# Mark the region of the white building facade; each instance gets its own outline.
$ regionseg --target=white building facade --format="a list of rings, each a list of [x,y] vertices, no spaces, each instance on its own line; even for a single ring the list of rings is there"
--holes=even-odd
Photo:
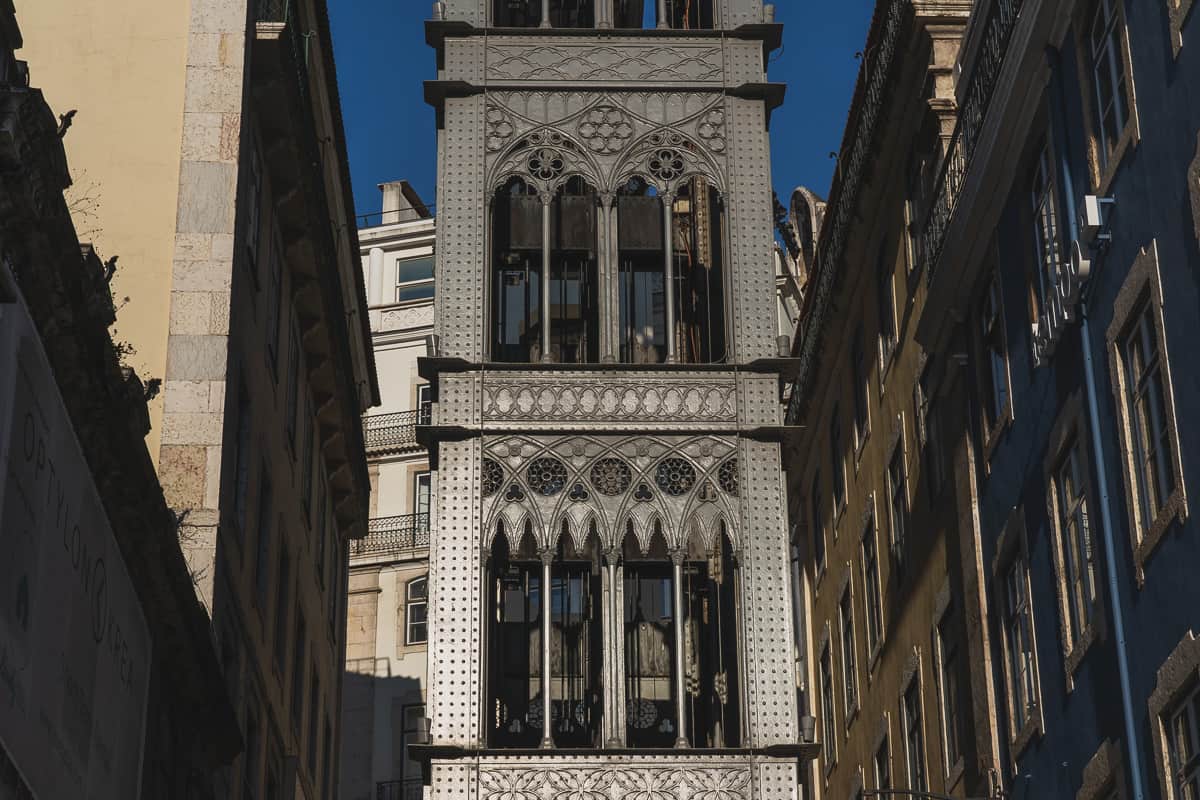
[[[374,351],[380,382],[381,405],[363,420],[372,490],[368,536],[350,543],[347,624],[347,656],[343,706],[343,746],[339,795],[346,800],[412,800],[422,798],[421,768],[409,758],[408,746],[422,729],[425,707],[428,635],[427,609],[431,482],[428,454],[416,439],[416,427],[429,419],[429,385],[417,375],[418,359],[427,355],[427,341],[433,330],[434,283],[433,276],[435,220],[406,181],[382,184],[383,211],[359,232]]]
[[[449,0],[437,4],[426,38],[438,48],[439,77],[425,88],[439,118],[438,241],[433,346],[420,371],[432,385],[432,425],[418,429],[430,448],[434,487],[430,550],[429,746],[421,747],[433,800],[595,797],[767,799],[796,797],[798,764],[812,757],[814,746],[801,743],[793,650],[789,555],[781,461],[781,379],[791,362],[780,357],[767,123],[784,90],[766,79],[766,57],[781,41],[772,11],[754,0],[524,2],[520,0]]]

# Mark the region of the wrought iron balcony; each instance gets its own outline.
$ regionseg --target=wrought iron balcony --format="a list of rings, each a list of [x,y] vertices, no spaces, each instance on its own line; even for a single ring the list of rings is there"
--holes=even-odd
[[[374,555],[393,555],[428,547],[430,539],[430,514],[425,513],[372,519],[369,523],[368,534],[365,538],[351,541],[352,554],[357,556]]]
[[[416,426],[430,424],[431,407],[427,404],[415,411],[363,416],[363,425],[366,450],[370,454],[411,451],[422,449],[416,438]]]
[[[421,800],[423,796],[423,782],[419,780],[395,781],[381,782],[377,783],[376,800]]]
[[[935,193],[926,215],[921,237],[921,251],[926,259],[927,279],[932,281],[957,204],[961,188],[972,162],[991,100],[1009,49],[1010,40],[1024,0],[991,0],[980,36],[975,63],[971,69],[953,133],[935,183]]]

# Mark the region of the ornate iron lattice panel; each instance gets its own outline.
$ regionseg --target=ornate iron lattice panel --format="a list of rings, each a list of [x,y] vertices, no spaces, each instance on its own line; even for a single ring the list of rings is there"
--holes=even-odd
[[[565,485],[567,477],[566,468],[562,462],[556,458],[550,457],[541,457],[530,463],[527,472],[529,486],[540,495],[549,497],[559,494]]]
[[[739,475],[738,462],[736,458],[731,458],[722,463],[718,470],[718,481],[722,490],[734,496],[738,495],[739,489]]]
[[[627,463],[618,458],[601,458],[594,463],[590,474],[592,485],[605,496],[614,497],[622,494],[629,490],[632,479],[632,473]]]
[[[696,472],[689,462],[684,459],[676,457],[668,457],[658,464],[655,476],[658,487],[669,495],[678,497],[692,490],[696,482]]]

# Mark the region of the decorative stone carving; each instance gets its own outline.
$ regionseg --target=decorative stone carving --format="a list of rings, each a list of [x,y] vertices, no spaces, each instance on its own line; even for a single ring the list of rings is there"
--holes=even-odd
[[[497,152],[503,149],[506,144],[511,138],[515,131],[515,127],[508,113],[500,106],[493,104],[488,104],[485,114],[485,119],[487,127],[486,142],[486,149],[490,152]]]
[[[660,83],[683,81],[694,84],[720,83],[723,72],[722,47],[709,44],[680,44],[649,47],[643,42],[599,44],[587,40],[578,42],[555,42],[532,46],[527,43],[493,43],[488,45],[486,78],[490,81],[576,81],[580,82],[625,81]]]
[[[596,106],[586,113],[580,121],[577,129],[580,137],[592,152],[608,154],[619,152],[632,136],[634,132],[633,126],[625,112],[614,105],[601,104]]]
[[[617,763],[600,768],[596,767],[561,766],[550,768],[484,768],[479,772],[480,800],[609,800],[615,796],[629,800],[744,800],[751,796],[751,772],[748,766],[685,767],[681,766],[636,766]]]
[[[676,380],[650,380],[642,378],[637,381],[592,382],[524,380],[510,380],[485,386],[483,394],[483,415],[485,421],[571,421],[575,420],[627,422],[735,422],[737,418],[735,383],[710,382],[692,385]]]

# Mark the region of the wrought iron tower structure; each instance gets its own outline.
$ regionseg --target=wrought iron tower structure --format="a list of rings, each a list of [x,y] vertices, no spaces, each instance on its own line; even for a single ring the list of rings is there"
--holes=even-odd
[[[435,353],[420,368],[435,388],[432,424],[422,429],[435,469],[429,669],[430,795],[435,800],[537,798],[792,798],[811,747],[799,744],[786,509],[781,468],[781,380],[789,362],[778,357],[768,120],[784,89],[766,80],[766,56],[780,44],[781,30],[760,0],[446,0],[435,4],[426,39],[438,50],[438,77],[425,88],[438,113],[438,225]]]

